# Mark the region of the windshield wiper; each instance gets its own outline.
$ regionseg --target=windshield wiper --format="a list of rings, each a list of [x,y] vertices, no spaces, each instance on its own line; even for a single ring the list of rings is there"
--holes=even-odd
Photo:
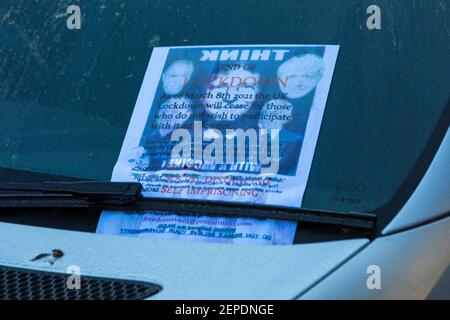
[[[100,206],[123,206],[132,204],[141,198],[142,185],[138,183],[106,182],[43,182],[41,183],[0,183],[0,208],[46,208],[51,207],[55,208],[68,207],[86,208]]]
[[[249,217],[294,220],[306,222],[329,224],[368,230],[372,230],[375,226],[376,215],[371,214],[302,209],[261,205],[192,200],[151,198],[143,199],[141,195],[142,186],[138,183],[102,182],[45,182],[43,183],[7,183],[0,184],[0,208],[96,208],[108,210],[117,210],[133,212],[155,211],[180,213],[196,215],[219,215],[237,217]]]
[[[0,213],[9,211],[4,209],[40,209],[53,208],[60,209],[83,208],[91,208],[103,210],[117,210],[127,212],[161,212],[194,215],[238,217],[252,217],[262,219],[279,219],[341,226],[356,229],[371,231],[375,228],[377,216],[371,213],[345,212],[300,208],[283,207],[252,204],[180,199],[150,198],[143,198],[141,194],[142,190],[141,184],[137,183],[109,182],[87,182],[81,181],[76,178],[17,170],[0,168],[0,176],[6,181],[0,183],[0,209]],[[11,181],[19,181],[25,183],[17,183]]]
[[[178,199],[152,198],[144,198],[129,206],[129,211],[133,212],[146,211],[155,211],[187,214],[194,215],[206,215],[204,216],[216,215],[232,217],[250,217],[262,219],[288,220],[295,221],[334,225],[351,228],[371,231],[375,229],[377,216],[371,213],[328,211],[326,210],[286,207],[268,205],[218,201],[210,201]]]

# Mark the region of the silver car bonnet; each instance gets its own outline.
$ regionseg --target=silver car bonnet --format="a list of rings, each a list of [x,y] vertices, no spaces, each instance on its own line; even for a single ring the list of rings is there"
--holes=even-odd
[[[153,297],[156,299],[292,299],[312,285],[368,243],[367,239],[360,239],[288,246],[250,246],[196,243],[176,241],[157,241],[146,239],[115,237],[85,233],[0,223],[0,264],[13,267],[59,272],[66,272],[67,266],[76,265],[81,269],[81,277],[85,275],[144,281],[160,284],[163,288],[162,292]],[[54,249],[61,249],[65,256],[51,265],[46,262],[31,262],[32,258],[41,253],[50,252]]]

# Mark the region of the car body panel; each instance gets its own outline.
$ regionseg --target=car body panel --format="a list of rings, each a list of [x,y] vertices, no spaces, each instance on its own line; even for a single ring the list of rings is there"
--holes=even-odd
[[[301,296],[302,299],[425,299],[444,273],[450,263],[450,216],[427,225],[396,234],[378,238],[312,289]],[[371,274],[367,274],[367,268],[374,265],[380,268],[381,289],[368,290],[367,281]]]
[[[367,239],[361,239],[288,246],[252,246],[209,244],[175,241],[157,241],[145,239],[114,237],[85,233],[0,223],[0,264],[6,266],[60,272],[66,272],[66,268],[71,265],[78,265],[81,270],[81,276],[88,275],[154,282],[163,286],[162,292],[153,298],[158,299],[292,299],[368,243]],[[52,265],[44,261],[30,261],[39,254],[49,252],[55,249],[61,249],[66,255]]]
[[[108,180],[120,149],[152,49],[157,46],[213,44],[292,43],[340,44],[341,49],[316,152],[303,207],[348,212],[371,212],[376,210],[399,190],[429,140],[448,99],[448,51],[448,6],[442,0],[409,2],[378,0],[384,21],[382,30],[367,30],[367,4],[360,1],[290,1],[288,5],[280,5],[275,1],[211,1],[193,4],[192,0],[138,1],[109,1],[107,6],[99,6],[93,1],[83,1],[83,26],[81,31],[68,30],[65,23],[66,1],[40,1],[15,0],[5,2],[0,11],[3,20],[0,26],[1,53],[3,62],[1,87],[11,88],[1,96],[0,139],[0,166],[83,178]],[[17,267],[62,272],[70,265],[80,265],[82,274],[149,281],[163,285],[164,289],[155,299],[183,298],[196,299],[291,299],[306,291],[305,298],[389,298],[425,297],[448,264],[449,219],[395,235],[391,234],[438,218],[448,206],[448,132],[446,145],[411,199],[398,216],[384,231],[385,236],[370,243],[364,239],[305,244],[283,247],[253,247],[112,237],[85,233],[0,223],[0,264]],[[369,291],[366,287],[366,265],[377,263],[382,267],[382,291]],[[44,261],[30,261],[36,255],[60,248],[66,254],[52,265]],[[75,228],[93,218],[81,215],[75,219],[53,215],[54,220]],[[386,225],[401,207],[386,212]],[[223,19],[223,12],[233,12],[232,22],[228,19]],[[49,224],[44,219],[36,217],[40,225]]]

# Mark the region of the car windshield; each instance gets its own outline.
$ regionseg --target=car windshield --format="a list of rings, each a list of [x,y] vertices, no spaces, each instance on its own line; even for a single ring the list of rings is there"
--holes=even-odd
[[[381,29],[371,30],[367,28],[367,5],[365,1],[311,0],[281,1],[198,1],[174,0],[128,1],[5,0],[0,3],[0,167],[78,177],[89,180],[109,180],[119,154],[153,48],[159,46],[228,44],[339,44],[340,50],[303,203],[305,208],[350,212],[375,212],[391,200],[410,177],[434,133],[444,112],[449,98],[450,68],[450,6],[448,1],[428,0],[408,2],[398,1],[377,1],[381,9]],[[81,30],[70,30],[67,26],[67,8],[72,3],[81,7]]]

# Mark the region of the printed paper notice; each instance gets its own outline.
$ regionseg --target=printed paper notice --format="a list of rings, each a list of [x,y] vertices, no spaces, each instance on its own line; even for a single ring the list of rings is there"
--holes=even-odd
[[[209,200],[289,207],[301,207],[336,62],[339,46],[329,45],[240,45],[234,46],[174,47],[154,48],[121,151],[112,176],[113,181],[134,181],[142,184],[144,197]],[[253,244],[290,244],[294,241],[296,222],[239,218],[185,216],[180,214],[151,212],[140,214],[104,212],[98,226],[97,233],[142,237]]]
[[[257,45],[251,46],[163,47],[154,49],[119,157],[113,172],[113,181],[135,181],[143,184],[145,197],[176,198],[225,201],[295,207],[301,207],[325,107],[339,48],[333,45]]]
[[[233,218],[197,216],[183,216],[175,214],[148,213],[144,214],[127,214],[119,212],[103,212],[96,232],[102,234],[156,239],[177,240],[238,244],[269,245],[288,245],[293,244],[297,223],[289,221],[263,220],[247,218]]]

